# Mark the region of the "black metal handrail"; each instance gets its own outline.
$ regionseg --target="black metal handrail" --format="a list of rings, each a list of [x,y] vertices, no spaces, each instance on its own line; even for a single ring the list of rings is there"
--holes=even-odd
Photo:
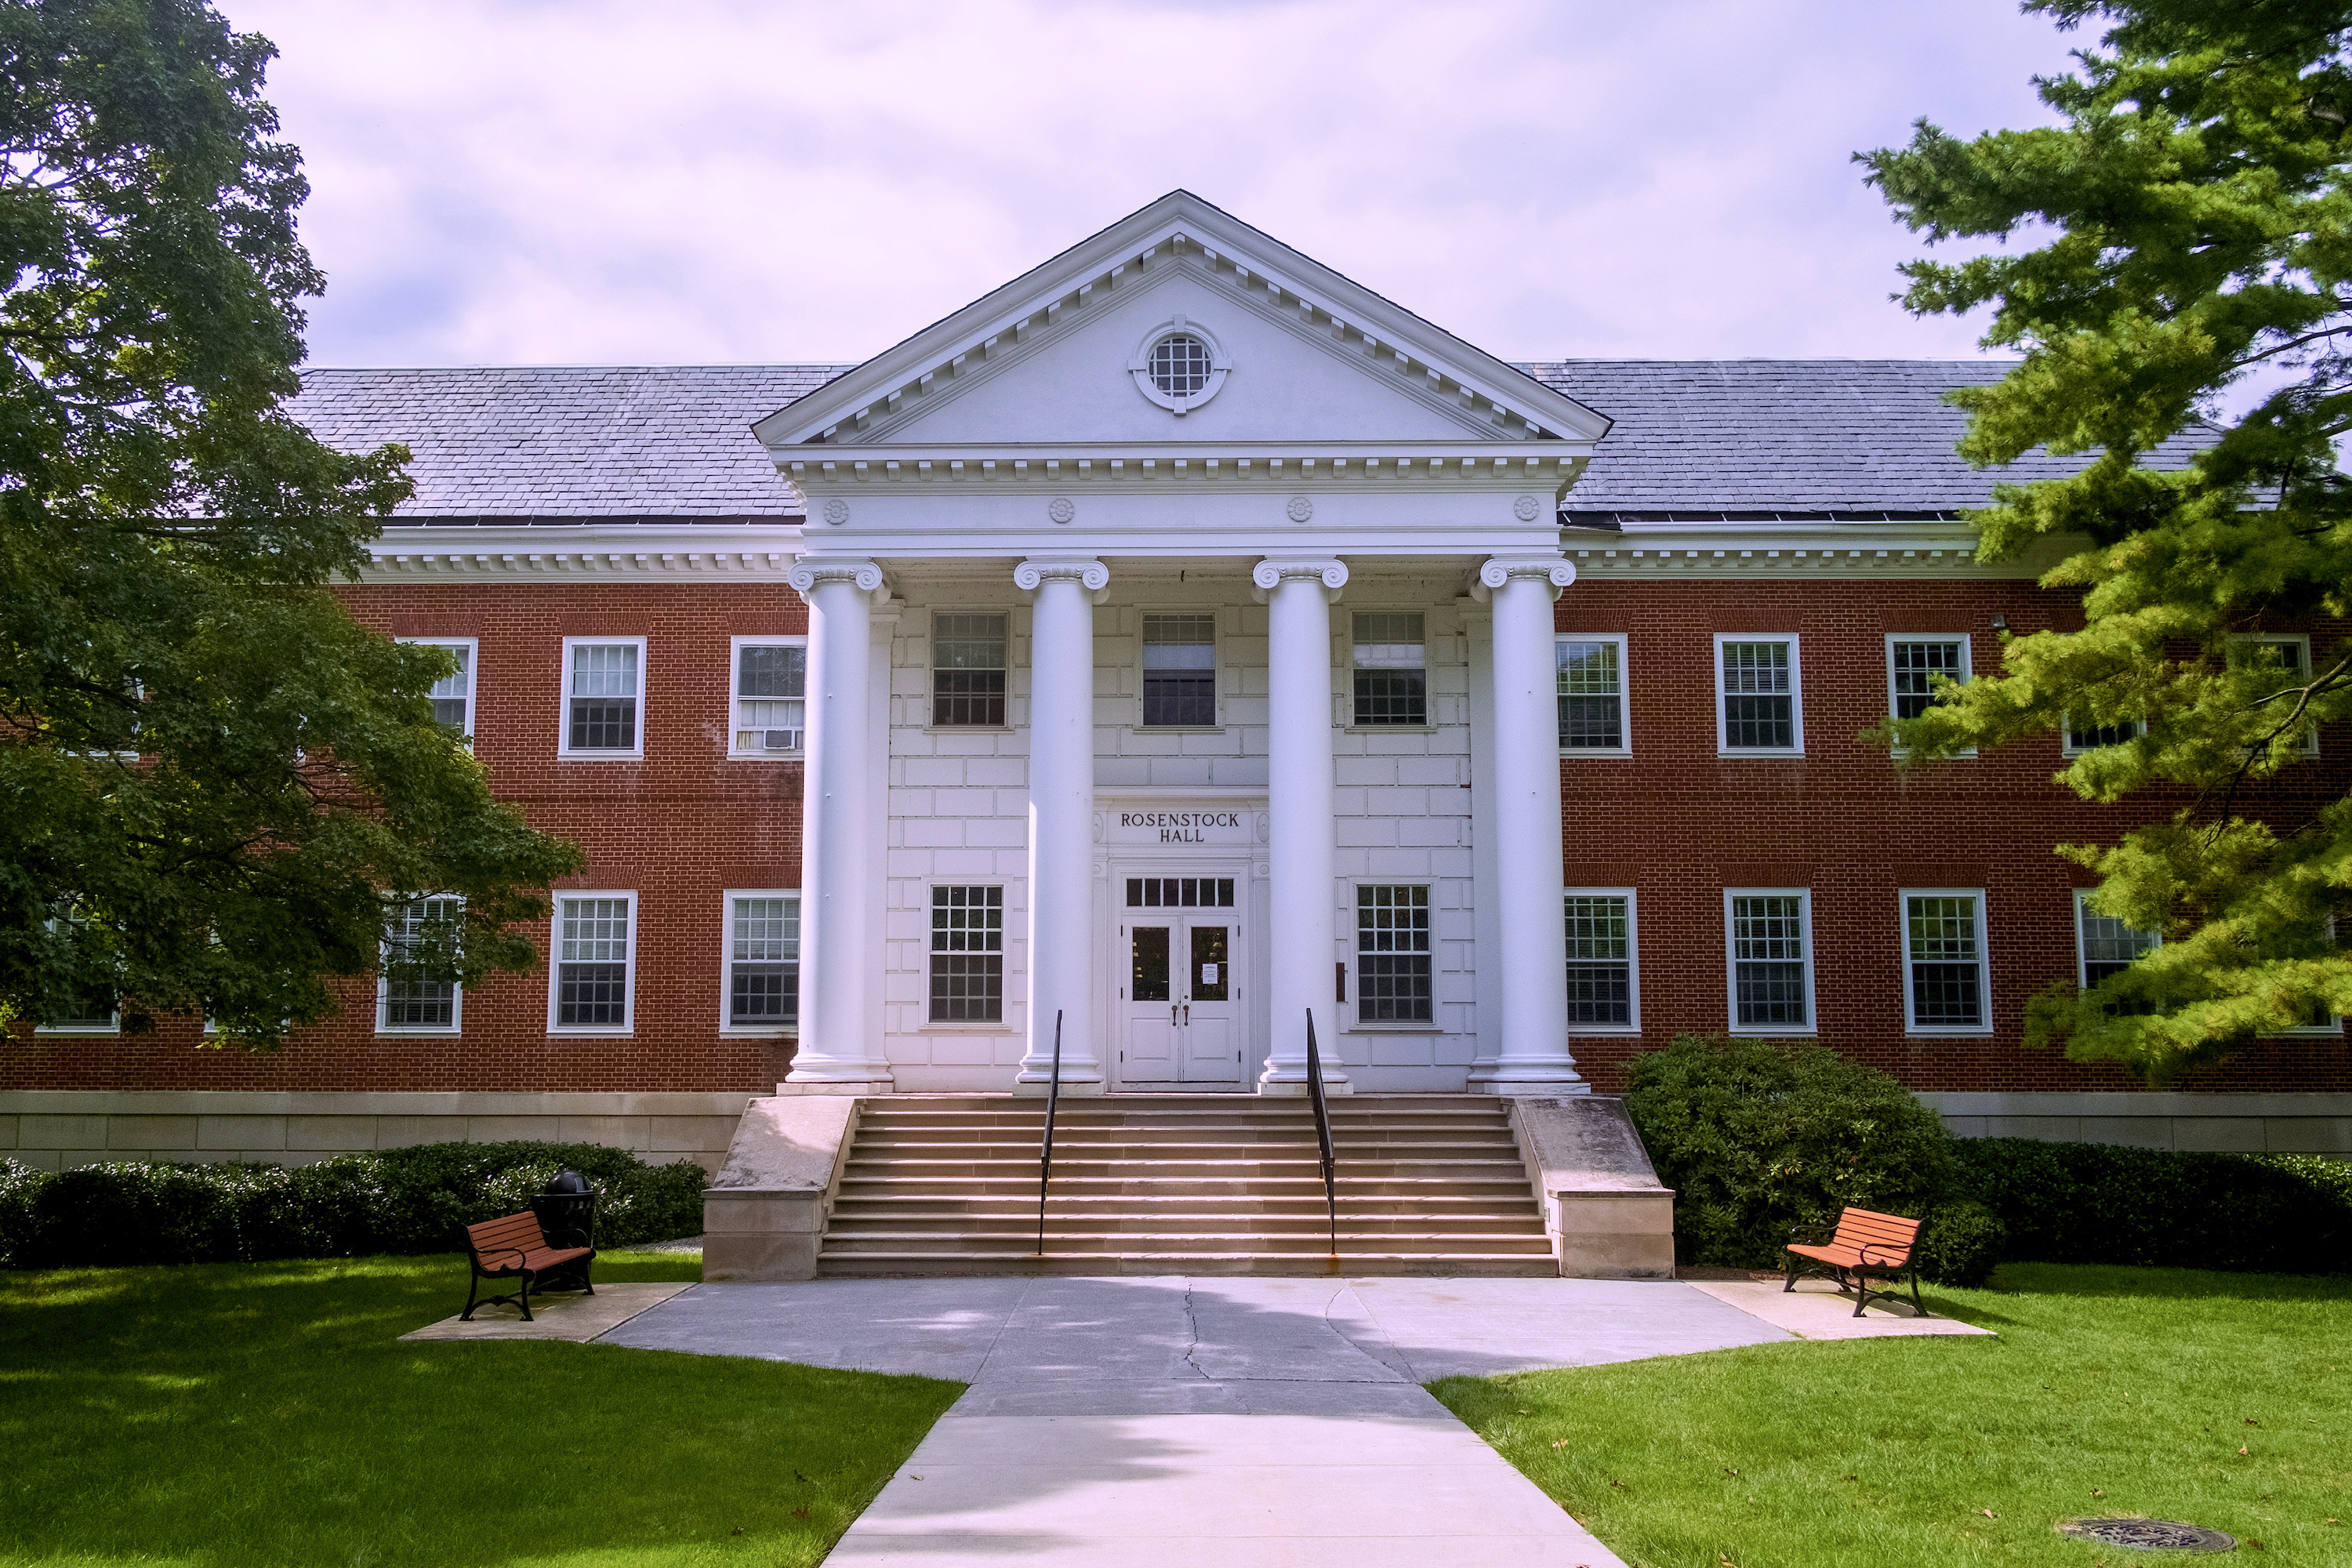
[[[1328,1104],[1322,1078],[1311,1006],[1307,1011],[1307,1058],[1308,1094],[1316,1125],[1322,1178],[1326,1190],[1331,1256],[1338,1257],[1336,1225],[1336,1165]]]
[[[1057,1009],[1049,1077],[1047,1103],[1042,1146],[1036,1256],[1044,1257],[1046,1217],[1046,1193],[1050,1176],[1058,1096],[1058,1081],[1061,1049],[1063,1013]]]

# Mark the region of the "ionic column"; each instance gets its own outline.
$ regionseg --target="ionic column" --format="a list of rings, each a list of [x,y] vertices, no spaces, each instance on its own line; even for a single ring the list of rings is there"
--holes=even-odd
[[[1555,552],[1492,556],[1480,567],[1479,586],[1491,597],[1493,616],[1492,691],[1493,819],[1497,836],[1494,888],[1479,890],[1498,904],[1501,952],[1481,963],[1499,962],[1501,1016],[1495,1060],[1474,1088],[1498,1095],[1590,1093],[1569,1052],[1562,896],[1564,872],[1553,603],[1576,576],[1572,564]],[[1482,1037],[1492,1025],[1481,1017]]]
[[[1353,1089],[1338,1067],[1340,1021],[1336,996],[1333,706],[1329,606],[1348,579],[1348,567],[1338,560],[1268,558],[1255,566],[1252,579],[1269,605],[1269,754],[1271,973],[1268,978],[1273,1042],[1258,1083],[1262,1095],[1303,1095],[1306,1091],[1306,1016],[1312,1011],[1325,1084],[1334,1093]]]
[[[1092,606],[1109,581],[1108,568],[1097,559],[1032,558],[1015,568],[1014,583],[1033,595],[1028,729],[1028,976],[1027,1044],[1015,1091],[1041,1092],[1051,1077],[1056,1011],[1063,1016],[1060,1080],[1064,1092],[1101,1093],[1105,1080],[1093,1034],[1094,988],[1090,971],[1094,785]]]
[[[878,980],[870,949],[869,917],[879,879],[872,822],[881,782],[872,776],[871,598],[883,584],[883,571],[871,559],[802,557],[787,577],[810,609],[804,740],[799,1047],[782,1092],[862,1094],[889,1092],[893,1081],[880,1037],[867,1028],[867,993]]]

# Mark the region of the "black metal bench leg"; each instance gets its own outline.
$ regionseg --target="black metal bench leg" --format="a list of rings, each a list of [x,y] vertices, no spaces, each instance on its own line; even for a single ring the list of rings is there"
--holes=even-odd
[[[1910,1270],[1910,1285],[1915,1306],[1915,1312],[1916,1316],[1924,1318],[1927,1316],[1920,1299],[1916,1265]]]
[[[1792,1293],[1794,1283],[1798,1274],[1799,1261],[1797,1255],[1790,1253],[1789,1257],[1784,1287],[1784,1293]]]
[[[527,1322],[534,1321],[530,1309],[530,1293],[535,1277],[531,1271],[524,1270],[521,1276],[520,1292],[518,1300],[522,1314],[521,1321]]]

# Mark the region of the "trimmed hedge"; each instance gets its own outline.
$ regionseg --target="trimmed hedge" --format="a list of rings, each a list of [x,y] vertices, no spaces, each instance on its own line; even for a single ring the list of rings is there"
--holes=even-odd
[[[2318,1156],[2185,1152],[2086,1143],[2057,1143],[2019,1139],[1955,1140],[1966,1185],[2004,1220],[2009,1238],[2004,1257],[2017,1260],[2137,1265],[2297,1274],[2352,1272],[2352,1163]]]
[[[499,1143],[444,1143],[339,1156],[304,1166],[121,1163],[50,1173],[0,1160],[0,1266],[22,1268],[159,1264],[452,1251],[460,1247],[462,1226],[523,1209],[561,1168],[580,1171],[601,1193],[594,1241],[600,1248],[699,1234],[705,1172],[691,1161],[649,1167],[628,1151],[592,1144],[514,1142]]]
[[[2314,1156],[2201,1153],[2011,1139],[1957,1139],[1891,1077],[1819,1047],[1686,1036],[1633,1062],[1627,1104],[1664,1184],[1675,1189],[1677,1261],[1699,1267],[1780,1268],[1790,1227],[1830,1223],[1845,1205],[1926,1217],[1918,1247],[1921,1277],[1949,1284],[1979,1284],[1999,1260],[2120,1264],[2304,1274],[2352,1272],[2352,1163]]]
[[[1632,1063],[1627,1103],[1663,1184],[1675,1190],[1676,1259],[1689,1266],[1779,1268],[1792,1227],[1830,1225],[1846,1205],[1926,1217],[1919,1251],[1922,1276],[1954,1284],[1979,1284],[2000,1257],[2001,1226],[1998,1215],[1969,1198],[1950,1138],[1937,1117],[1888,1076],[1819,1047],[1689,1036]]]

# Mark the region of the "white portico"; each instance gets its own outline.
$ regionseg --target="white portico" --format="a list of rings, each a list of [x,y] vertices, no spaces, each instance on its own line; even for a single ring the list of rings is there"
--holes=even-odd
[[[1063,1091],[1197,1089],[1302,1094],[1310,1014],[1331,1088],[1561,1094],[1583,1089],[1568,1049],[1552,603],[1575,577],[1559,549],[1556,508],[1607,425],[1599,416],[1191,196],[1178,192],[760,423],[758,436],[809,502],[808,540],[790,580],[810,605],[801,1040],[788,1090],[1044,1089],[1059,1022]]]

